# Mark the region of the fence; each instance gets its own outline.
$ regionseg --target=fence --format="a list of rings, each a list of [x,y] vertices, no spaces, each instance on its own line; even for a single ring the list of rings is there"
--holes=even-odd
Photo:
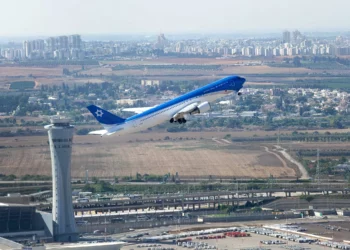
[[[157,222],[155,221],[149,221],[121,223],[107,224],[90,224],[78,226],[78,229],[80,233],[92,233],[97,230],[101,231],[102,232],[110,233],[114,234],[123,232],[130,231],[130,229],[139,229],[150,228],[166,226],[175,225],[181,225],[200,224],[197,219],[190,219],[185,220],[181,219],[182,220],[166,221]]]

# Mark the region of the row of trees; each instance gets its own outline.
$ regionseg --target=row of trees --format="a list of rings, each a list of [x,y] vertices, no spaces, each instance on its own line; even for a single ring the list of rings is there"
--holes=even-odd
[[[182,71],[183,70],[219,70],[221,69],[221,65],[204,65],[197,64],[199,65],[191,64],[181,64],[161,65],[132,65],[118,64],[113,67],[112,70],[144,70],[145,68],[149,69],[164,70],[162,69],[178,70]]]
[[[16,177],[18,176],[12,174],[10,175],[0,174],[0,180],[5,181],[12,181],[16,180],[29,181],[29,180],[38,181],[51,180],[52,178],[51,176],[41,175],[27,175],[29,174],[20,177]]]

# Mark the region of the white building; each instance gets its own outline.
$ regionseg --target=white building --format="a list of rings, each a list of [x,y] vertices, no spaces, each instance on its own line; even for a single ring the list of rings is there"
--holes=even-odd
[[[141,85],[144,86],[155,86],[155,85],[159,86],[160,82],[159,80],[141,80]]]

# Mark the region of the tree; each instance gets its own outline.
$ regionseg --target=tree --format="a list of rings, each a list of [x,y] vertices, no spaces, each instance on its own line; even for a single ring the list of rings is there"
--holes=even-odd
[[[96,177],[92,177],[92,179],[91,179],[93,183],[97,184],[99,181],[100,180]]]
[[[141,179],[142,181],[142,175],[141,174],[137,172],[136,175],[136,180],[140,181]]]
[[[324,109],[324,114],[327,115],[334,115],[338,112],[332,107],[328,107]]]
[[[118,177],[114,177],[114,181],[115,183],[119,183],[119,178]]]
[[[314,197],[309,195],[307,196],[300,196],[300,199],[304,199],[305,200],[309,203],[313,200],[314,200]]]
[[[347,162],[347,158],[344,156],[343,156],[339,159],[339,163],[342,164],[346,163]]]
[[[291,59],[289,58],[284,58],[283,61],[289,64]]]
[[[70,75],[70,71],[66,68],[63,68],[63,73],[62,71],[63,75]]]
[[[293,63],[294,67],[301,67],[301,62],[300,57],[296,56],[298,57],[294,57],[293,59]]]
[[[262,210],[262,208],[260,207],[254,207],[250,209],[254,212],[261,212]]]

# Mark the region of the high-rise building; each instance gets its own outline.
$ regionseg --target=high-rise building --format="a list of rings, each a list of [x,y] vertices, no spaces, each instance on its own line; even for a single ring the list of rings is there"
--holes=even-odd
[[[45,45],[44,40],[40,39],[34,41],[36,41],[36,50],[38,50],[43,51],[45,47]]]
[[[178,53],[179,53],[183,52],[184,46],[185,45],[181,42],[178,42],[176,45],[176,50],[174,50]]]
[[[164,34],[162,33],[158,35],[158,37],[156,47],[159,48],[163,48],[168,44],[168,40],[166,39]]]
[[[273,50],[270,48],[266,48],[263,50],[263,54],[265,57],[269,57],[273,55]]]
[[[335,55],[349,55],[350,49],[349,47],[336,47],[335,50]]]
[[[50,37],[46,39],[46,46],[47,50],[52,52],[56,50],[57,49],[56,42],[56,38],[54,37]]]
[[[292,37],[293,43],[298,43],[302,37],[302,35],[300,31],[296,30],[294,32],[293,30]]]
[[[70,48],[68,46],[68,37],[66,36],[60,36],[56,38],[56,42],[58,50],[59,49],[66,49]]]
[[[293,56],[297,54],[296,48],[294,47],[295,48],[292,47],[290,48],[288,48],[287,51],[287,55],[289,56]]]
[[[290,32],[286,30],[286,31],[283,32],[283,43],[290,43],[291,41],[291,33]]]
[[[242,48],[242,55],[245,56],[254,56],[254,54],[255,52],[253,47],[246,47]]]
[[[32,45],[31,41],[24,41],[23,44],[23,48],[25,56],[25,57],[29,58],[31,55],[31,53],[33,49],[32,50]]]
[[[53,185],[52,208],[53,232],[54,240],[60,242],[73,242],[78,240],[78,235],[73,211],[72,200],[71,177],[71,160],[72,146],[74,127],[70,125],[68,119],[57,118],[53,118],[50,125],[46,125],[44,128],[48,130],[50,150],[51,152],[52,176]]]
[[[264,54],[264,48],[260,46],[259,46],[255,48],[255,56],[263,56]]]
[[[73,35],[70,35],[68,38],[69,48],[72,49],[72,48],[77,49],[81,49],[81,36],[77,34]]]
[[[279,55],[282,56],[286,56],[287,54],[287,48],[280,48],[279,51]]]
[[[274,48],[273,51],[273,55],[276,56],[280,56],[280,49],[278,48]]]

